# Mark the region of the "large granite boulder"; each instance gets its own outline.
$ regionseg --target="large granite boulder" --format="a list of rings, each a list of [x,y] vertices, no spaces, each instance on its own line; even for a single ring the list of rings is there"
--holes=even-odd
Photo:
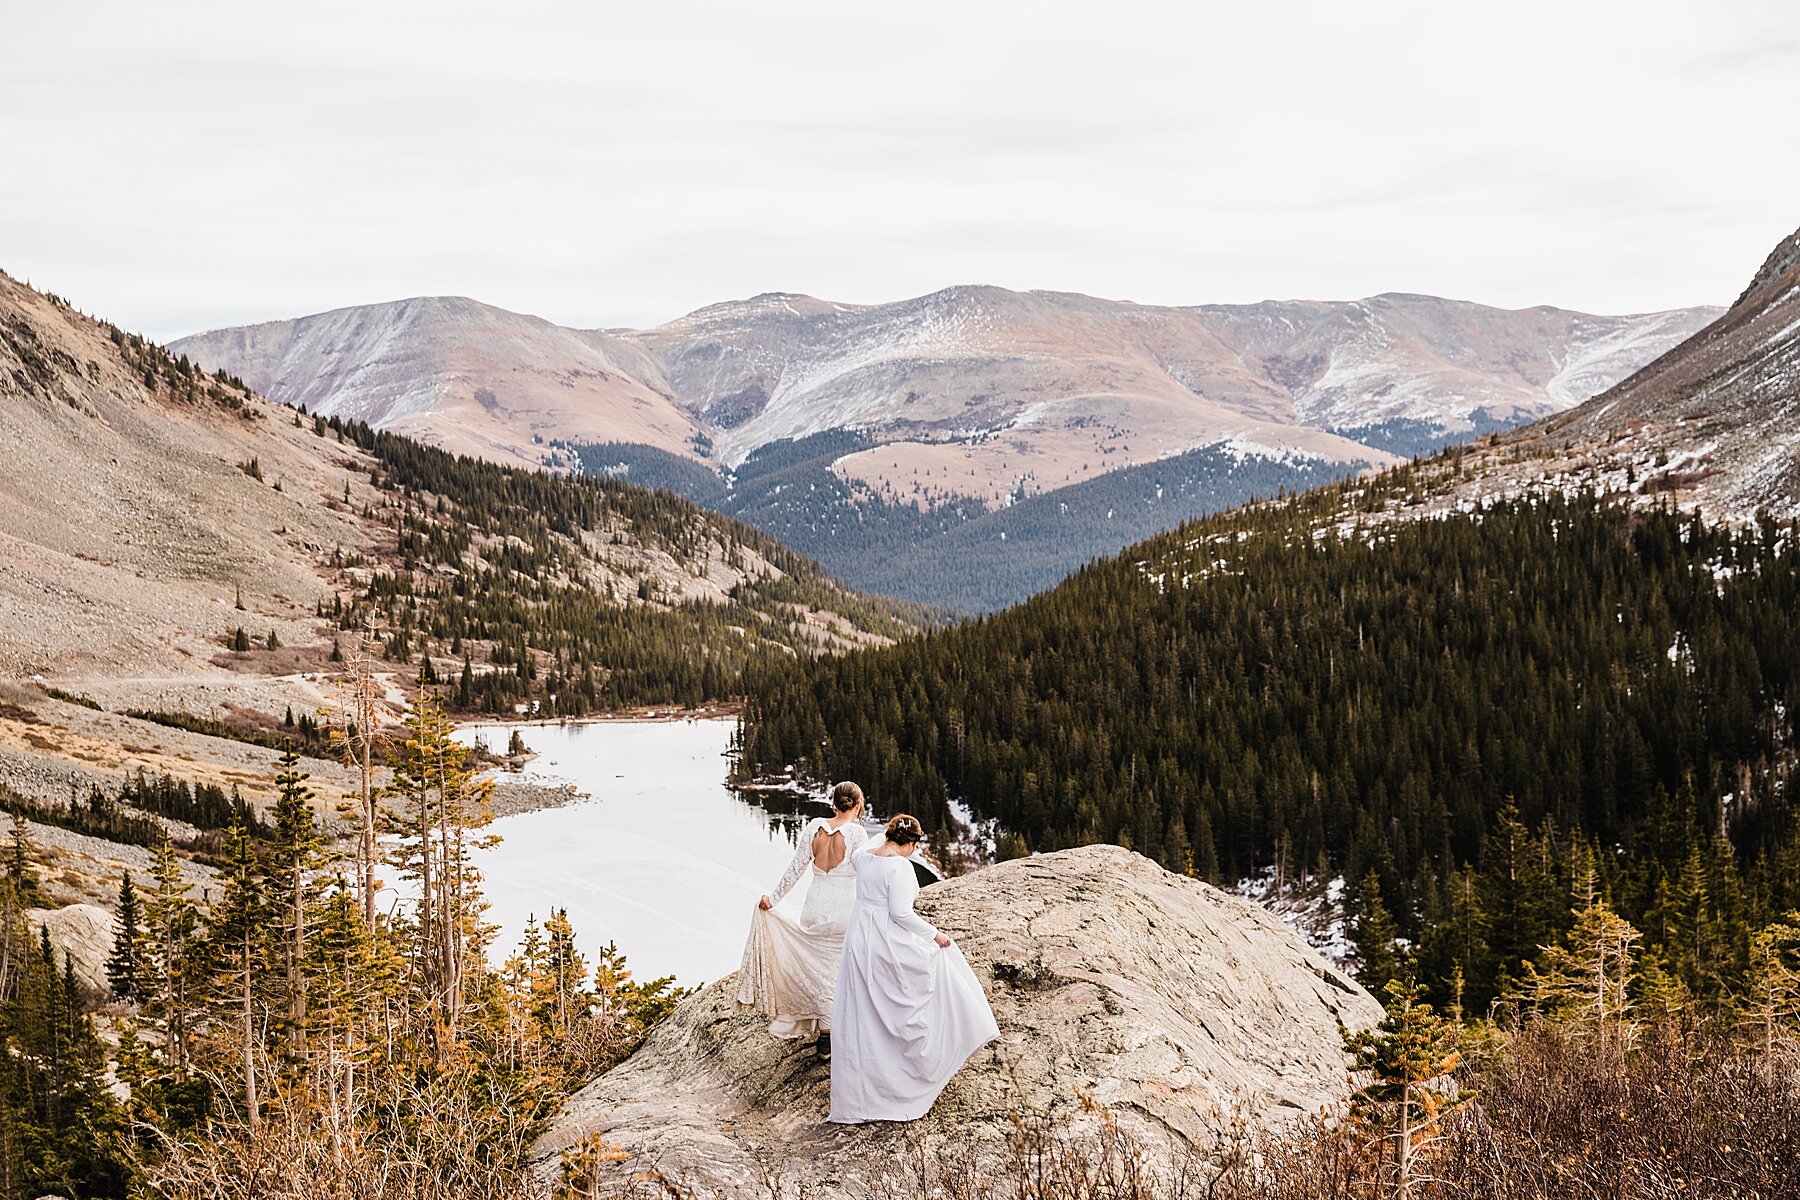
[[[103,996],[109,992],[106,963],[112,952],[114,941],[114,917],[106,908],[90,904],[75,904],[53,909],[28,909],[25,919],[34,936],[40,927],[46,928],[60,968],[65,958],[71,963],[78,985]]]
[[[770,1177],[815,1194],[859,1195],[864,1171],[882,1170],[902,1143],[910,1159],[951,1145],[1001,1153],[1019,1112],[1047,1112],[1077,1123],[1092,1120],[1097,1106],[1151,1147],[1206,1147],[1232,1117],[1273,1125],[1333,1104],[1348,1090],[1341,1028],[1362,1029],[1380,1019],[1379,1004],[1269,912],[1115,846],[1091,846],[1006,863],[927,889],[918,910],[957,940],[986,988],[1002,1031],[949,1085],[930,1114],[916,1123],[843,1127],[827,1125],[828,1069],[809,1046],[772,1039],[757,1016],[732,1004],[730,977],[684,1001],[632,1057],[579,1091],[533,1148],[543,1175],[554,1178],[563,1151],[604,1141],[619,1178],[651,1166],[704,1195],[766,1194]]]

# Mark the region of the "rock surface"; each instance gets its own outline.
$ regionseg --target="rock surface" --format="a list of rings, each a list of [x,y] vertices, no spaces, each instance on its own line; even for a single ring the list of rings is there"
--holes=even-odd
[[[918,909],[958,941],[988,992],[1002,1035],[972,1058],[926,1118],[908,1125],[827,1126],[828,1069],[809,1046],[773,1040],[758,1017],[730,1002],[731,977],[686,1000],[634,1056],[580,1091],[533,1148],[543,1174],[554,1176],[562,1151],[595,1137],[629,1155],[609,1168],[621,1176],[652,1166],[703,1195],[744,1195],[778,1177],[786,1188],[853,1196],[899,1145],[916,1155],[951,1145],[998,1153],[1005,1145],[1015,1111],[1045,1111],[1077,1121],[1088,1119],[1090,1097],[1153,1149],[1182,1143],[1204,1147],[1231,1115],[1271,1124],[1315,1111],[1346,1092],[1347,1074],[1339,1027],[1364,1028],[1380,1018],[1378,1003],[1270,913],[1118,847],[1093,846],[1006,863],[930,888]]]
[[[76,980],[83,988],[105,994],[109,989],[106,973],[106,962],[113,949],[113,915],[105,908],[90,904],[74,904],[58,909],[27,909],[27,924],[34,932],[40,927],[47,928],[52,947],[57,952],[59,968],[65,956],[72,961]]]

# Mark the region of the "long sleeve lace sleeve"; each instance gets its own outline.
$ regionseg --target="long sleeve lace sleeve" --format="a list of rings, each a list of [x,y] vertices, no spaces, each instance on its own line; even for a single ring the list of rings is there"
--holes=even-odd
[[[913,903],[920,890],[910,864],[905,862],[905,873],[897,877],[887,890],[887,906],[890,920],[910,932],[924,938],[935,938],[938,933],[937,929],[914,912]]]
[[[770,898],[773,903],[779,903],[793,888],[812,866],[812,842],[817,822],[811,822],[803,829],[799,838],[795,856],[771,893]]]

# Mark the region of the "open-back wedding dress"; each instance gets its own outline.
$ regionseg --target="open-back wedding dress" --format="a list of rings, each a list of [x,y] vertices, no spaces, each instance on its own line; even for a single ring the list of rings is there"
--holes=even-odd
[[[770,1032],[780,1039],[805,1039],[829,1028],[846,927],[850,919],[856,888],[851,858],[866,843],[868,835],[860,821],[854,819],[835,829],[828,818],[815,818],[800,832],[796,856],[771,894],[771,909],[755,909],[740,971],[737,998],[740,1004],[753,1005],[770,1020]],[[810,883],[798,922],[774,907],[810,871]],[[821,870],[814,860],[814,840],[821,831],[829,838],[841,838],[841,854],[827,854],[826,861],[835,861],[829,870]]]
[[[951,1077],[979,1047],[999,1035],[995,1017],[977,978],[956,944],[941,948],[934,942],[938,931],[912,910],[920,887],[911,861],[903,855],[881,856],[865,848],[852,854],[856,900],[846,937],[832,1021],[830,1122],[851,1123],[880,1120],[909,1121],[925,1115]]]

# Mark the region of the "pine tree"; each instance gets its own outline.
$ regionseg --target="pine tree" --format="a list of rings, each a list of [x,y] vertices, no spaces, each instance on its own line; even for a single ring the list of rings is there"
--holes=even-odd
[[[1487,981],[1494,979],[1494,964],[1489,942],[1490,923],[1475,873],[1466,869],[1453,872],[1446,884],[1443,914],[1428,924],[1423,934],[1421,949],[1421,968],[1428,978],[1444,985],[1458,979],[1466,989],[1470,980]],[[1483,984],[1477,986],[1467,998],[1471,1003],[1482,1004],[1492,996],[1491,990]],[[1457,1001],[1460,1008],[1465,998],[1459,994]]]
[[[376,787],[375,755],[384,738],[382,731],[383,692],[375,673],[371,650],[374,634],[372,618],[369,625],[359,632],[344,684],[347,694],[347,718],[341,728],[333,726],[333,737],[340,740],[346,765],[354,766],[358,773],[358,789],[353,795],[358,823],[356,879],[365,927],[372,933],[376,927],[376,892],[378,885],[377,821],[378,791]]]
[[[1574,1020],[1593,1034],[1600,1049],[1628,1044],[1632,1026],[1630,993],[1635,974],[1637,930],[1617,915],[1608,902],[1600,898],[1590,879],[1583,886],[1583,898],[1565,945],[1545,946],[1536,960],[1527,963],[1521,990],[1536,1013],[1546,1017]]]
[[[309,1044],[315,1064],[323,1058],[322,1069],[317,1067],[331,1112],[345,1114],[356,1111],[366,1078],[378,1059],[377,1045],[383,1041],[382,1015],[399,1002],[404,965],[394,941],[385,927],[372,931],[363,923],[355,888],[340,877],[323,899],[312,937],[308,941],[310,989],[308,1014]]]
[[[113,947],[106,963],[107,977],[114,996],[121,1000],[135,1000],[139,994],[143,934],[140,928],[138,899],[129,872],[125,872],[121,879],[114,929]]]
[[[260,1018],[265,1007],[270,953],[270,886],[249,834],[241,823],[234,823],[227,833],[222,896],[211,912],[208,945],[212,960],[214,1004],[229,1027],[235,1026],[243,1091],[242,1098],[245,1123],[253,1133],[260,1123],[262,1087],[260,1062],[263,1040]]]
[[[317,875],[326,858],[324,842],[317,825],[307,773],[299,769],[299,758],[291,749],[278,760],[275,830],[267,852],[272,894],[270,902],[282,930],[277,955],[283,966],[286,996],[285,1013],[291,1048],[298,1055],[306,1052],[305,1030],[307,1017],[307,933],[310,914],[317,904],[322,887]]]
[[[472,860],[473,851],[493,841],[472,832],[484,819],[492,782],[477,783],[468,750],[453,741],[449,722],[436,698],[425,694],[405,717],[406,736],[397,753],[391,792],[402,810],[393,831],[400,835],[390,862],[419,889],[415,920],[419,976],[435,1007],[446,1046],[456,1044],[464,1009],[469,975],[483,970],[483,951],[493,932],[480,918],[486,907]]]
[[[575,946],[573,929],[565,909],[554,909],[544,923],[542,952],[535,991],[541,1020],[556,1035],[566,1035],[573,1023],[587,1012],[588,999],[584,997],[587,969],[583,957]]]
[[[474,694],[472,660],[465,656],[460,676],[457,695],[456,707],[462,711],[472,711],[475,707],[475,698]]]
[[[1400,976],[1401,964],[1397,943],[1398,933],[1394,920],[1383,899],[1378,874],[1371,869],[1364,878],[1358,901],[1359,910],[1355,923],[1354,940],[1359,964],[1358,979],[1370,990],[1379,990]]]
[[[146,1017],[161,1034],[166,1064],[178,1078],[186,1078],[190,1064],[190,1034],[200,918],[198,908],[190,898],[173,845],[165,838],[155,852],[152,889],[144,905],[145,942],[139,986],[141,1005]]]
[[[1557,885],[1549,833],[1543,829],[1535,836],[1521,819],[1515,802],[1507,798],[1485,840],[1480,877],[1479,904],[1490,920],[1491,949],[1498,960],[1499,981],[1503,981],[1561,929],[1568,913],[1567,893]]]
[[[1681,979],[1668,971],[1662,962],[1660,955],[1654,947],[1640,958],[1636,996],[1636,1009],[1651,1019],[1666,1021],[1678,1020],[1693,1008],[1693,997]]]
[[[1661,934],[1659,951],[1670,972],[1679,978],[1692,995],[1709,996],[1717,993],[1723,939],[1708,870],[1699,842],[1692,843],[1674,879],[1665,877],[1656,890],[1655,923]]]
[[[1423,987],[1409,981],[1394,979],[1386,982],[1387,1014],[1374,1030],[1345,1034],[1345,1047],[1354,1057],[1355,1069],[1371,1077],[1351,1098],[1352,1117],[1390,1149],[1395,1196],[1408,1197],[1419,1173],[1418,1158],[1437,1139],[1440,1120],[1474,1098],[1447,1079],[1461,1063],[1457,1029],[1422,1001]]]
[[[1751,938],[1750,967],[1740,1011],[1743,1017],[1759,1031],[1765,1052],[1773,1052],[1779,1034],[1785,1030],[1790,1033],[1800,1016],[1800,913],[1790,913],[1785,921],[1771,923],[1756,932]]]
[[[33,844],[27,822],[16,812],[11,815],[11,833],[6,852],[6,877],[21,908],[35,906],[41,899],[36,877],[30,865]]]

